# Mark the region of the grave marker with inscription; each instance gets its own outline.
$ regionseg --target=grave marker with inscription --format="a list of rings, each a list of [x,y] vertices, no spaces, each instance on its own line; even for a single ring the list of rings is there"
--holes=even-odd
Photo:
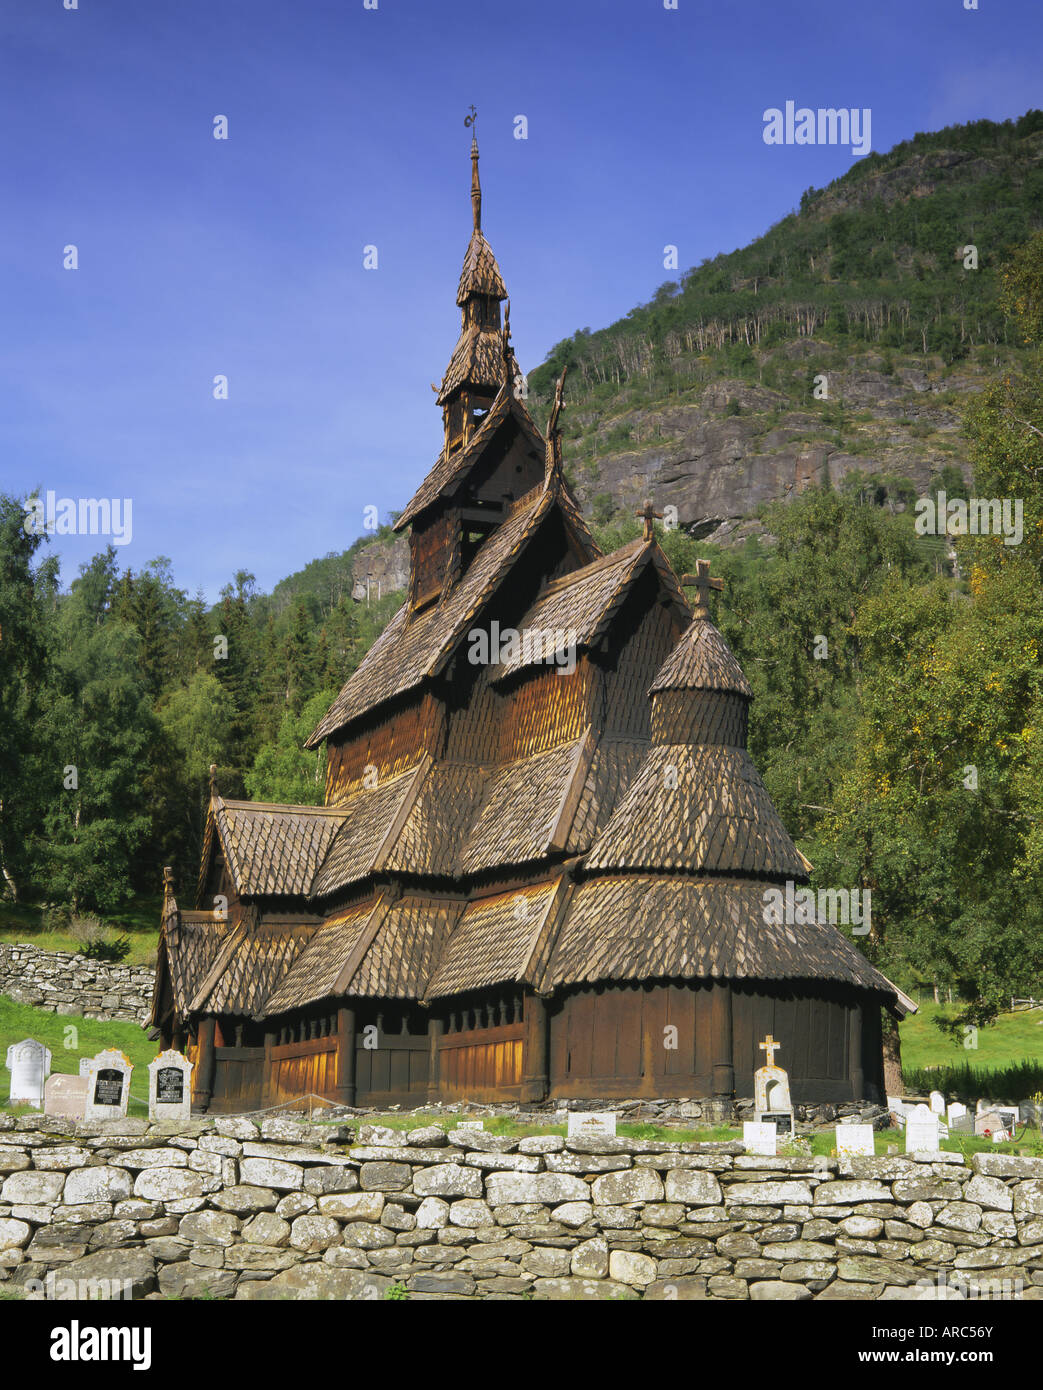
[[[568,1112],[567,1136],[590,1135],[598,1137],[615,1137],[617,1116],[614,1112]]]
[[[54,1074],[46,1082],[44,1107],[46,1115],[79,1119],[84,1117],[87,1102],[88,1082],[86,1076],[63,1074]]]
[[[748,1154],[774,1157],[777,1152],[777,1144],[778,1132],[774,1123],[767,1123],[755,1121],[743,1121],[743,1143]]]
[[[119,1118],[126,1115],[129,1096],[130,1078],[134,1066],[123,1053],[117,1050],[106,1050],[91,1059],[87,1075],[88,1093],[85,1120],[92,1121]]]
[[[8,1047],[6,1065],[11,1074],[9,1097],[11,1106],[23,1104],[38,1110],[43,1108],[45,1082],[50,1073],[51,1053],[44,1045],[32,1039],[25,1039]]]
[[[174,1050],[168,1050],[159,1054],[149,1065],[149,1115],[151,1120],[186,1122],[191,1118],[191,1076],[194,1065],[182,1054]]]
[[[792,1136],[794,1132],[794,1119],[792,1102],[790,1096],[788,1073],[781,1067],[774,1065],[774,1054],[782,1046],[770,1034],[758,1045],[767,1055],[767,1063],[754,1072],[755,1100],[755,1121],[775,1124],[777,1132]]]
[[[873,1126],[861,1124],[837,1124],[835,1128],[836,1132],[836,1151],[838,1157],[873,1156],[875,1152]]]
[[[905,1153],[922,1151],[937,1152],[940,1147],[940,1124],[938,1116],[926,1105],[920,1104],[908,1112],[905,1129]]]

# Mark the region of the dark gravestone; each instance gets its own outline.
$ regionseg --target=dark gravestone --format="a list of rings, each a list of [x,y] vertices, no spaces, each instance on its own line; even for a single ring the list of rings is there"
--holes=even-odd
[[[178,1067],[166,1067],[159,1069],[157,1075],[156,1099],[158,1103],[175,1104],[181,1104],[184,1099],[184,1071]]]
[[[94,1098],[94,1104],[120,1106],[124,1082],[124,1072],[114,1068],[103,1068],[98,1071],[96,1079]]]

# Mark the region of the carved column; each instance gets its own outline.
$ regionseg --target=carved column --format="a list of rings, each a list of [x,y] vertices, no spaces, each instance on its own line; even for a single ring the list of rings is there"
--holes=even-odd
[[[729,982],[716,980],[711,985],[711,1027],[712,1053],[711,1088],[713,1101],[714,1117],[723,1119],[731,1114],[731,1104],[735,1094],[735,1079],[733,1045],[733,1021],[732,990]]]
[[[429,1069],[427,1092],[427,1100],[429,1104],[437,1103],[440,1096],[440,1050],[441,1040],[445,1030],[444,1021],[439,1017],[430,1016],[428,1022],[429,1052]]]
[[[523,1072],[520,1098],[525,1101],[541,1101],[547,1098],[549,1090],[548,1064],[549,1056],[549,1014],[545,1000],[534,994],[526,995],[524,1006],[524,1039]]]
[[[347,1007],[339,1007],[337,1017],[337,1095],[339,1103],[351,1106],[355,1105],[356,1095],[355,1044],[356,1024],[355,1009]]]
[[[199,1110],[206,1112],[209,1108],[213,1094],[216,1066],[215,1040],[216,1020],[212,1017],[202,1018],[198,1025],[196,1068],[194,1075],[196,1082],[193,1094],[193,1103]]]

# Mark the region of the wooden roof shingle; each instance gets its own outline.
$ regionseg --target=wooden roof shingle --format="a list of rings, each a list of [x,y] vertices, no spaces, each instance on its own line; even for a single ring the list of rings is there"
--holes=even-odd
[[[287,895],[300,896],[308,893],[313,878],[344,820],[344,813],[339,807],[290,805],[240,801],[227,801],[215,796],[211,802],[211,813],[225,858],[238,893],[245,896]]]
[[[567,885],[563,874],[552,881],[472,901],[449,936],[424,997],[428,1000],[508,982],[532,982],[543,967],[547,935],[553,930]]]
[[[416,766],[378,783],[372,788],[363,788],[337,806],[342,815],[338,831],[316,872],[310,886],[311,896],[318,898],[346,888],[380,867],[390,852],[430,767],[430,758],[423,758]]]
[[[314,932],[309,942],[280,981],[274,983],[263,1003],[263,1013],[268,1016],[301,1007],[332,995],[342,972],[354,949],[380,906],[379,902],[369,902],[343,909],[332,915]]]
[[[746,749],[734,746],[650,745],[640,768],[584,862],[586,869],[682,869],[692,872],[777,875],[803,882],[807,872]]]
[[[455,302],[462,308],[471,295],[486,295],[501,301],[508,297],[497,262],[490,246],[480,229],[474,228],[465,254]]]
[[[515,503],[505,520],[486,538],[463,577],[446,598],[408,621],[407,607],[401,608],[372,647],[306,743],[309,749],[373,707],[413,688],[442,669],[484,605],[552,510],[557,494],[554,489],[535,489]]]
[[[720,878],[709,880],[687,875],[629,874],[593,878],[576,887],[565,911],[547,967],[537,987],[543,992],[570,984],[661,978],[714,978],[773,980],[817,979],[838,981],[891,994],[893,989],[841,930],[824,920],[811,925],[769,925],[765,923],[764,890],[778,885],[751,879]]]
[[[657,673],[649,689],[650,694],[661,690],[688,689],[730,692],[752,699],[752,690],[737,660],[720,632],[710,620],[695,618],[675,646]]]

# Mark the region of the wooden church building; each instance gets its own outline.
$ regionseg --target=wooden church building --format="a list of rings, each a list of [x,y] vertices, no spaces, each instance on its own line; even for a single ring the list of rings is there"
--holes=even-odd
[[[482,226],[477,143],[471,142],[473,228],[456,294],[463,324],[438,394],[445,434],[439,458],[396,524],[409,529],[410,579],[406,600],[313,732],[308,747],[328,746],[325,806],[225,801],[213,783],[193,908],[180,908],[167,871],[152,1033],[194,1058],[194,1103],[210,1110],[245,1110],[312,1093],[357,1106],[418,1105],[434,1100],[752,1096],[759,1038],[776,1037],[796,1101],[882,1099],[881,1007],[895,1008],[896,992],[844,934],[829,924],[766,925],[764,890],[807,882],[809,866],[789,837],[745,748],[751,687],[710,616],[708,568],[700,561],[692,607],[656,540],[649,503],[642,537],[606,556],[596,546],[562,474],[558,393],[545,437],[528,413],[502,307],[507,292]]]

